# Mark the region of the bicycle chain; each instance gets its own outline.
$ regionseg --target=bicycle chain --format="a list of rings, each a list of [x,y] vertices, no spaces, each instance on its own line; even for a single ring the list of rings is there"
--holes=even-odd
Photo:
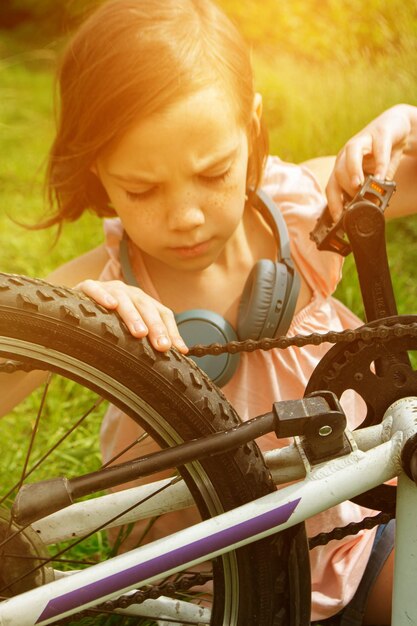
[[[329,331],[325,333],[313,333],[306,335],[283,336],[275,339],[266,338],[258,340],[233,341],[225,344],[215,343],[207,345],[197,344],[190,348],[187,356],[193,356],[200,357],[208,355],[219,355],[225,353],[235,354],[241,352],[252,352],[259,349],[266,351],[273,349],[287,349],[291,347],[304,347],[310,345],[318,346],[324,343],[350,343],[359,339],[365,342],[369,342],[375,339],[388,340],[394,337],[417,336],[417,323],[405,324],[398,323],[388,326],[382,325],[375,327],[363,326],[357,329],[349,329],[341,331]],[[21,362],[16,360],[8,359],[0,364],[0,372],[11,373],[18,371],[30,371],[40,366],[36,361]]]
[[[174,597],[181,592],[185,593],[195,586],[202,586],[212,580],[212,575],[204,572],[198,572],[193,574],[187,573],[182,576],[175,581],[173,580],[154,586],[150,586],[148,589],[135,591],[134,593],[128,595],[124,595],[114,600],[108,600],[92,609],[87,609],[76,614],[78,619],[82,619],[85,617],[97,616],[98,612],[104,614],[120,609],[125,609],[134,604],[142,604],[145,600],[152,599],[156,599],[161,596]],[[59,625],[69,624],[74,621],[74,616],[70,616],[59,621]]]
[[[310,550],[311,550],[321,545],[325,545],[332,540],[340,540],[348,536],[355,535],[362,530],[365,529],[369,530],[381,524],[386,524],[396,516],[394,514],[381,512],[374,516],[365,517],[359,522],[352,522],[343,527],[335,527],[332,531],[320,533],[312,537],[308,538],[308,545]]]
[[[273,339],[234,341],[224,344],[215,343],[208,345],[198,344],[190,348],[188,355],[197,357],[227,353],[250,352],[259,349],[266,351],[273,349],[286,349],[292,347],[316,346],[326,343],[336,344],[341,343],[350,343],[359,339],[368,343],[376,339],[380,341],[387,341],[394,337],[417,337],[417,323],[405,324],[398,323],[388,326],[382,324],[376,327],[363,326],[358,329],[349,329],[342,331],[329,331],[325,333],[313,333],[306,335],[296,335],[292,337],[280,337]],[[107,613],[119,609],[124,609],[133,604],[139,604],[148,599],[156,599],[162,595],[173,596],[178,593],[186,592],[192,587],[204,584],[213,578],[208,574],[197,573],[183,575],[176,581],[171,581],[142,590],[137,591],[129,595],[123,595],[114,600],[109,600],[94,608],[94,616],[101,612]],[[353,535],[364,529],[370,529],[377,525],[387,522],[395,516],[389,513],[380,513],[374,516],[365,518],[359,522],[353,522],[343,527],[338,527],[329,532],[321,533],[309,539],[309,550],[321,545],[325,545],[332,540],[339,540],[349,535]],[[9,359],[0,365],[0,372],[30,371],[33,367],[29,364]],[[80,618],[92,615],[91,608],[76,614]],[[62,625],[71,623],[74,619],[70,617],[60,621]]]

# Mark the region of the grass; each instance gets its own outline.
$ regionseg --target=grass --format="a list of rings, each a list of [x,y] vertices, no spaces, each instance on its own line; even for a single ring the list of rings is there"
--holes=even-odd
[[[405,53],[398,53],[398,57],[381,58],[370,64],[365,61],[353,63],[348,59],[338,62],[330,61],[320,64],[282,55],[267,60],[254,54],[254,63],[258,87],[263,95],[264,113],[270,132],[272,150],[286,160],[298,162],[322,155],[335,154],[349,138],[381,111],[399,102],[417,103],[415,92],[415,74],[403,68],[410,67],[411,59],[404,58]]]
[[[415,73],[406,69],[414,66],[412,61],[403,50],[395,57],[381,58],[373,65],[368,63],[330,62],[320,65],[283,55],[272,60],[254,55],[254,65],[258,79],[257,87],[263,95],[264,113],[270,133],[271,152],[290,162],[301,162],[317,156],[336,154],[343,144],[375,116],[388,107],[400,102],[417,103]],[[403,314],[417,311],[414,268],[417,260],[416,240],[417,234],[417,216],[394,220],[387,224],[387,240],[389,261],[394,283],[399,312]],[[335,295],[364,320],[364,314],[353,259],[349,256],[345,263],[343,277]]]
[[[42,182],[45,156],[53,134],[52,84],[53,50],[22,52],[0,62],[0,233],[0,269],[4,271],[44,277],[52,268],[102,242],[101,221],[87,213],[78,223],[65,225],[59,244],[54,246],[55,233],[51,231],[30,231],[21,227],[19,223],[35,224],[44,212]],[[271,151],[284,159],[298,162],[315,156],[335,153],[347,138],[383,109],[392,104],[402,101],[413,102],[412,98],[417,92],[416,77],[404,68],[415,67],[415,59],[402,52],[397,58],[383,59],[374,67],[358,62],[353,66],[330,63],[322,67],[286,56],[271,60],[255,56],[254,60],[258,78],[258,88],[264,95],[264,110],[271,134]],[[399,220],[388,225],[389,257],[395,284],[399,311],[403,313],[417,312],[414,269],[417,265],[416,237],[417,233],[417,218]],[[51,461],[53,474],[92,471],[100,465],[100,456],[97,434],[102,412],[97,411],[89,422],[89,427],[81,429]],[[33,412],[40,395],[38,391],[36,397],[26,401],[0,423],[2,466],[7,469],[8,478],[18,478],[18,468],[25,452],[21,442],[26,440],[34,419]],[[59,381],[48,406],[47,427],[39,440],[40,449],[52,438],[58,438],[63,428],[81,414],[89,399],[71,383]],[[336,295],[358,314],[363,315],[352,259],[346,261],[344,276]],[[105,535],[91,540],[86,550],[91,558],[108,549]],[[73,622],[87,625],[91,620]],[[60,411],[54,409],[55,403],[59,403]]]
[[[47,150],[52,139],[53,127],[53,114],[52,99],[53,87],[51,67],[52,59],[39,61],[38,56],[32,53],[25,57],[18,56],[16,60],[0,61],[0,200],[2,209],[0,213],[0,231],[4,234],[0,251],[0,266],[1,270],[43,277],[58,265],[78,254],[102,242],[101,223],[91,214],[87,214],[76,224],[67,224],[59,245],[54,246],[56,232],[52,229],[29,231],[19,224],[34,225],[44,213],[43,175]]]

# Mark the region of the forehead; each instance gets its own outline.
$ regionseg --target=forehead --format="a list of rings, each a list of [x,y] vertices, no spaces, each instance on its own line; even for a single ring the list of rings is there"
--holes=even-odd
[[[229,150],[233,149],[246,133],[239,120],[234,102],[227,95],[226,91],[216,87],[212,87],[190,94],[161,111],[142,119],[138,118],[124,135],[112,143],[105,152],[105,160],[122,165],[124,161],[133,159],[143,166],[154,166],[156,160],[168,154],[176,154],[178,159],[182,158],[186,155],[202,160],[206,157],[212,160],[216,153],[220,157]]]

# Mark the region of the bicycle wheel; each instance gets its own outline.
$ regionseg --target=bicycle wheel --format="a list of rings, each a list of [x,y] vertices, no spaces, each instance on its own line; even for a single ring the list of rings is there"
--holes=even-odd
[[[154,351],[146,340],[134,339],[117,316],[69,289],[56,287],[41,281],[13,275],[0,274],[0,356],[18,360],[34,369],[48,370],[82,384],[121,409],[144,429],[163,448],[233,427],[239,418],[221,393],[190,360],[173,351],[164,354]],[[306,583],[306,545],[303,525],[226,554],[212,561],[213,604],[210,623],[217,626],[262,625],[286,626],[309,623],[309,587]],[[188,464],[179,470],[191,493],[202,519],[213,516],[264,495],[275,488],[265,467],[262,457],[254,443],[215,458]],[[45,566],[41,580],[32,580],[29,585],[42,584],[50,579],[50,573]],[[14,593],[26,590],[16,583]],[[31,543],[30,537],[23,536],[23,543]],[[43,557],[39,551],[35,553],[40,563]]]

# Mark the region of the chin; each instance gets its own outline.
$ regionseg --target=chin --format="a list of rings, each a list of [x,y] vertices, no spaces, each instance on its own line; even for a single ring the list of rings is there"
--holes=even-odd
[[[181,271],[197,272],[206,270],[209,267],[214,263],[215,263],[216,259],[214,259],[210,256],[211,257],[202,257],[190,259],[178,260],[177,259],[175,263],[171,263],[171,266]]]

